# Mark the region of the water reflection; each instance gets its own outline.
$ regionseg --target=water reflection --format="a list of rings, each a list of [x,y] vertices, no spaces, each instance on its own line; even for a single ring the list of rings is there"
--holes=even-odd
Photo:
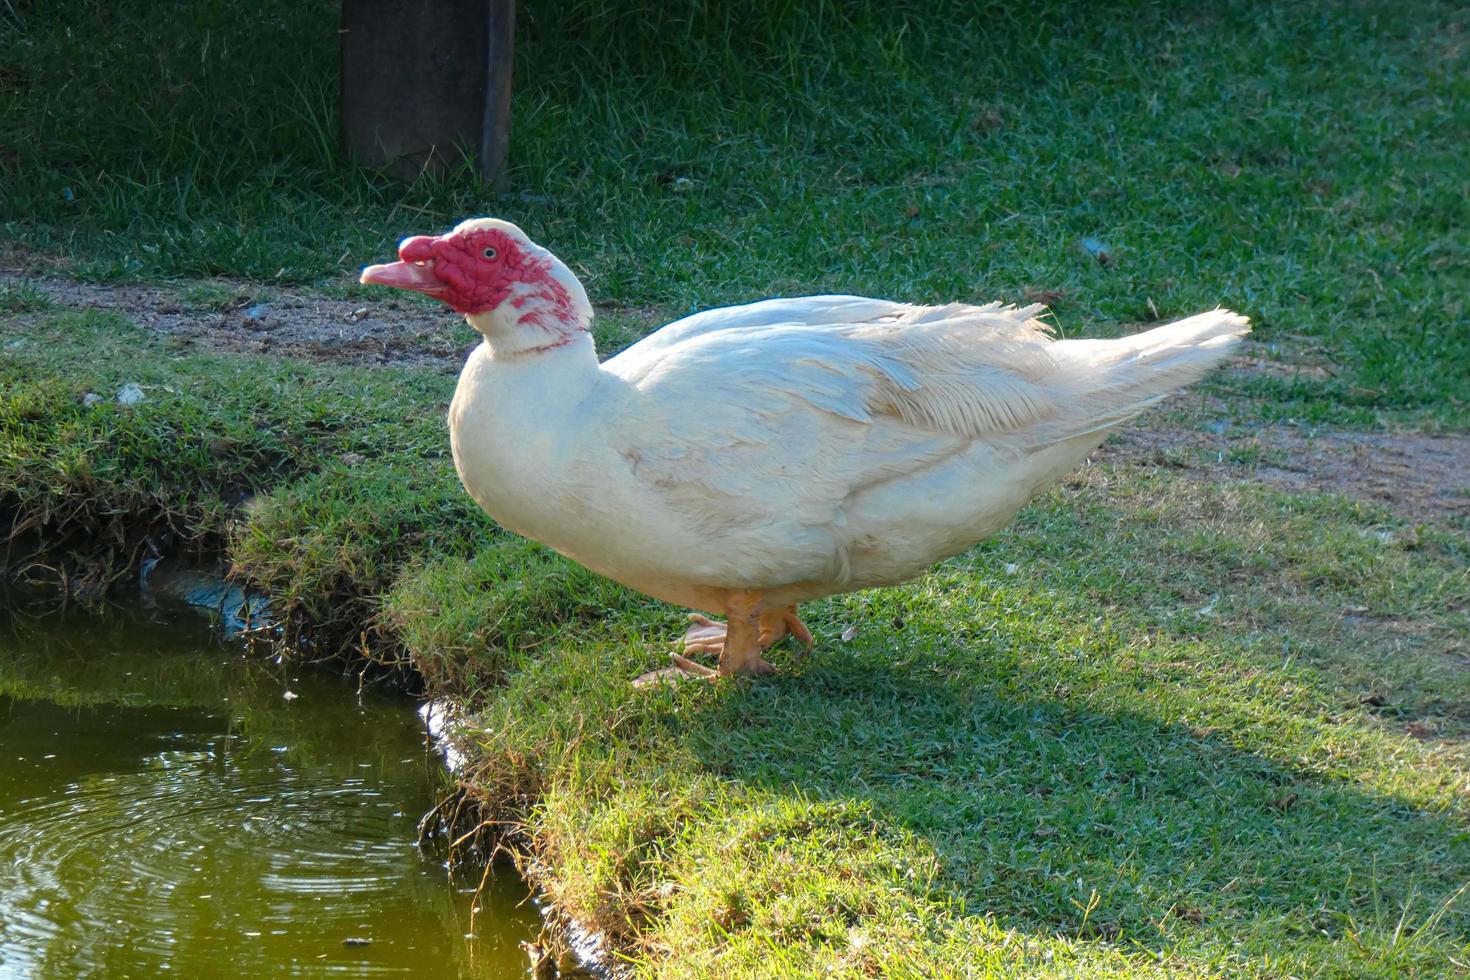
[[[243,659],[235,650],[212,646],[199,620],[156,611],[14,619],[0,634],[0,975],[29,977],[131,976],[246,977],[373,975],[524,977],[518,941],[534,934],[539,919],[513,874],[493,876],[491,894],[482,897],[474,937],[467,937],[470,895],[449,883],[442,865],[415,845],[416,819],[430,807],[441,761],[426,748],[422,723],[409,703],[368,692],[359,695],[347,681]]]

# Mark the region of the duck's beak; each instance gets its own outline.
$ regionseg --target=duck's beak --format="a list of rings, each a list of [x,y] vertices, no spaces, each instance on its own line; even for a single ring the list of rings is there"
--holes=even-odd
[[[359,281],[364,284],[374,284],[416,291],[435,297],[441,297],[448,292],[448,286],[434,275],[433,245],[435,240],[428,236],[414,236],[403,241],[399,247],[400,261],[369,266],[362,270]]]
[[[369,266],[362,270],[359,281],[363,284],[373,284],[411,290],[438,297],[447,292],[447,288],[433,273],[433,264],[431,260],[416,262],[400,261]]]

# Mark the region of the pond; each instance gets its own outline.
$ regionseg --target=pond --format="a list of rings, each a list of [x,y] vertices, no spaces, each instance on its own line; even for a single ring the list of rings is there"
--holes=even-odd
[[[541,919],[513,871],[493,874],[471,923],[471,903],[479,875],[451,882],[442,859],[417,844],[417,825],[443,781],[443,762],[412,703],[328,673],[246,657],[200,617],[180,608],[6,614],[0,633],[0,978],[346,976],[525,977],[526,960],[517,943],[535,937]]]

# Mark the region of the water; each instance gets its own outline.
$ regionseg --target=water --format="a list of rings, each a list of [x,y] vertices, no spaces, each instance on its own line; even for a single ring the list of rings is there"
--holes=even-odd
[[[494,874],[471,925],[470,899],[479,875],[451,884],[441,859],[416,846],[416,823],[432,804],[443,761],[426,744],[423,724],[409,702],[370,691],[361,693],[345,678],[250,659],[212,639],[208,624],[184,612],[134,611],[28,617],[14,613],[0,628],[0,978],[409,976],[477,978],[524,977],[526,960],[517,943],[535,936],[540,919],[513,873]]]

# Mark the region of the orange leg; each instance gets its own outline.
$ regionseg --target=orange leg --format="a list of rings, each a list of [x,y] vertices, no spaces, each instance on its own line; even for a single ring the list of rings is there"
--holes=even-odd
[[[762,594],[754,592],[732,592],[727,599],[727,635],[720,651],[718,673],[726,676],[745,673],[764,674],[774,673],[774,668],[762,658]]]
[[[783,608],[763,611],[760,617],[759,639],[761,650],[769,649],[788,635],[792,636],[800,643],[809,648],[814,642],[811,632],[798,617],[796,605]],[[685,654],[698,653],[720,653],[724,648],[727,632],[727,625],[696,613],[690,616],[692,623],[684,635]]]
[[[812,634],[798,617],[795,606],[769,610],[762,610],[762,596],[759,592],[731,591],[726,598],[727,623],[721,623],[698,614],[691,615],[692,623],[685,635],[683,655],[672,654],[674,666],[642,675],[634,681],[635,686],[687,679],[713,680],[720,676],[774,673],[774,669],[760,654],[789,634],[808,647],[813,643]],[[712,669],[687,658],[692,653],[715,653],[719,655],[718,669]]]

